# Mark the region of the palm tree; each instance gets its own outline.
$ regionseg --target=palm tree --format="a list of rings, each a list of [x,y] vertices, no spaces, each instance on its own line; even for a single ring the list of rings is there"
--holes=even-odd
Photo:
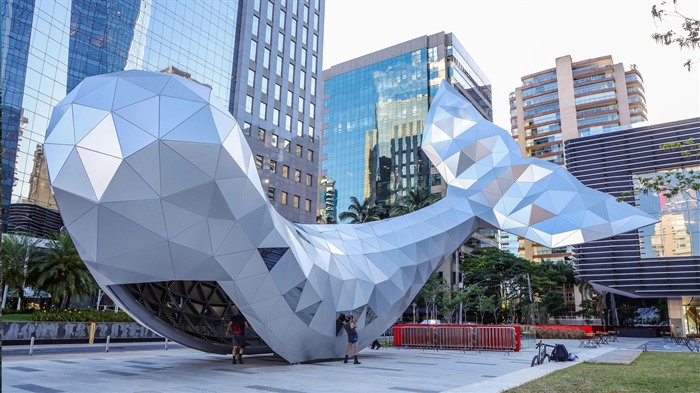
[[[30,265],[30,276],[34,281],[36,287],[50,293],[54,299],[61,299],[60,308],[66,308],[70,303],[71,297],[75,295],[80,297],[94,295],[98,287],[79,255],[69,235],[65,232],[59,232],[47,245],[47,251],[43,259]]]
[[[361,204],[356,197],[351,197],[351,203],[347,211],[340,213],[338,217],[341,220],[350,220],[351,224],[363,223],[366,222],[377,221],[381,219],[382,209],[378,206],[372,204],[371,198],[366,198]]]
[[[29,236],[17,234],[11,234],[3,237],[2,242],[2,257],[0,260],[0,270],[3,293],[2,304],[2,310],[5,307],[8,288],[13,287],[18,288],[18,294],[19,298],[17,308],[20,309],[24,299],[24,289],[27,279],[27,265],[38,257],[39,251],[37,244],[37,240]]]
[[[440,197],[430,193],[430,190],[426,187],[415,187],[407,190],[405,195],[399,198],[399,199],[395,205],[391,207],[390,216],[393,217],[402,215],[416,211],[433,203],[440,199]]]

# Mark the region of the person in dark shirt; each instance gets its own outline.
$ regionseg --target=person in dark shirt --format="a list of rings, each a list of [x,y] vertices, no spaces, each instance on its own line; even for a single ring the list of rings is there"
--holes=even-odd
[[[348,315],[344,324],[343,327],[347,333],[348,337],[348,345],[345,356],[344,363],[348,362],[349,355],[351,350],[354,344],[354,364],[362,364],[358,361],[359,345],[359,336],[357,332],[357,326],[352,315]]]
[[[245,329],[249,327],[249,325],[245,318],[239,310],[234,308],[233,314],[227,326],[226,337],[230,334],[232,335],[232,364],[243,364],[242,357],[245,351],[246,342],[245,339]]]

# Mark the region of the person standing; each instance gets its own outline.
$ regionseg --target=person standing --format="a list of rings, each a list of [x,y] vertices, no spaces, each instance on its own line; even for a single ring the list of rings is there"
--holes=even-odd
[[[226,329],[226,337],[230,334],[232,335],[232,364],[243,364],[242,355],[244,354],[246,345],[245,336],[245,329],[250,327],[244,316],[242,314],[237,308],[233,308],[233,314]]]
[[[357,332],[357,325],[352,315],[348,315],[346,318],[346,321],[343,327],[347,333],[348,337],[348,345],[345,356],[344,363],[348,363],[349,355],[354,344],[354,364],[361,364],[358,359],[359,347],[359,336]]]

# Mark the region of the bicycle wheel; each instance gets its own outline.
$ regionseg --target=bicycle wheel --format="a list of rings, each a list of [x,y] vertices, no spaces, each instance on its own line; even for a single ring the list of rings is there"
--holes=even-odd
[[[545,354],[543,359],[542,362],[543,363],[544,363],[546,359],[546,362],[550,362],[550,360],[551,362],[550,355]]]
[[[531,367],[533,367],[540,364],[539,359],[539,355],[535,355],[537,356],[534,356],[531,363]]]

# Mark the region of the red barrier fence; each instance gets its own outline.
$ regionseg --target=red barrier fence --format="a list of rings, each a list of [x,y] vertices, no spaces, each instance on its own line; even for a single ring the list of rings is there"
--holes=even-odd
[[[521,350],[520,326],[460,325],[436,325],[403,324],[394,326],[394,345],[406,347],[469,350],[490,350],[517,351]]]

